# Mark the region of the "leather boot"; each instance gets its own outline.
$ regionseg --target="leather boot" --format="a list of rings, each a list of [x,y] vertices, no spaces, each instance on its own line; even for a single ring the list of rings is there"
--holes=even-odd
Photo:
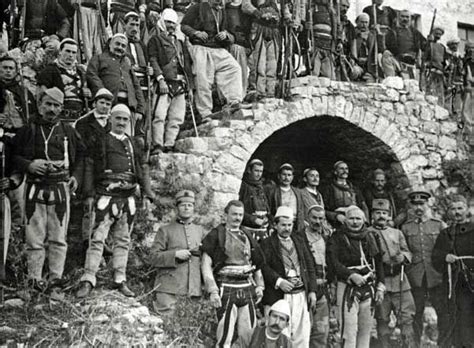
[[[113,288],[114,289],[116,289],[124,295],[124,296],[129,297],[135,297],[135,293],[128,287],[125,281],[120,283],[115,283],[114,281]]]
[[[86,298],[90,293],[92,289],[92,284],[88,281],[84,281],[80,283],[80,286],[76,293],[76,297],[79,298]]]

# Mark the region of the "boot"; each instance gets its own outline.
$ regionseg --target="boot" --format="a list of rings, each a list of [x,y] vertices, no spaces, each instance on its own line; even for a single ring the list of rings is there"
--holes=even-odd
[[[80,283],[80,286],[77,292],[76,293],[76,297],[79,298],[86,298],[90,293],[92,289],[92,284],[88,281],[84,281]]]
[[[124,282],[118,283],[114,282],[112,288],[115,289],[116,289],[124,295],[124,296],[129,297],[135,297],[135,293],[131,290],[128,287],[125,281]]]

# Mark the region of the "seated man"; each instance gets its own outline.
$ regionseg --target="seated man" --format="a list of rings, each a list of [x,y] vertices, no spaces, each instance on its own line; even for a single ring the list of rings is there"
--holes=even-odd
[[[212,87],[214,83],[225,98],[231,110],[239,106],[242,100],[243,90],[240,66],[227,49],[235,40],[234,35],[228,31],[225,12],[222,6],[222,2],[218,0],[212,0],[196,4],[190,7],[182,20],[181,24],[183,33],[187,35],[194,46],[194,67],[196,90],[196,107],[204,122],[208,122],[213,111]]]

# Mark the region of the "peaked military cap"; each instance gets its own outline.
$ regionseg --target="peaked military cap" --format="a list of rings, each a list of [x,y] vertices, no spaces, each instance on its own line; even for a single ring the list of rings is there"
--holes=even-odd
[[[390,211],[390,204],[389,200],[385,199],[373,199],[372,204],[372,210],[381,210]]]
[[[412,191],[408,196],[408,197],[412,203],[423,203],[428,201],[431,196],[431,194],[425,191]]]
[[[176,201],[177,206],[178,205],[182,203],[195,203],[195,195],[193,191],[189,190],[182,190],[178,192],[175,197]]]

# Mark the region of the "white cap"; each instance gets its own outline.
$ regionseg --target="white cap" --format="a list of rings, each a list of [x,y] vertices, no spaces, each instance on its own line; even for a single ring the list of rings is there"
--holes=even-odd
[[[111,111],[111,116],[118,115],[125,115],[129,117],[131,116],[131,112],[129,108],[124,104],[118,104],[114,106]]]
[[[270,311],[273,311],[281,313],[288,316],[289,319],[291,316],[290,306],[288,302],[285,300],[281,299],[276,302],[271,306]]]
[[[277,210],[275,216],[275,218],[282,217],[288,218],[292,220],[293,220],[294,216],[294,212],[293,212],[292,208],[285,206],[279,206]]]
[[[161,15],[163,20],[172,22],[176,24],[178,23],[178,16],[176,12],[173,9],[167,8],[165,9],[164,9]]]

